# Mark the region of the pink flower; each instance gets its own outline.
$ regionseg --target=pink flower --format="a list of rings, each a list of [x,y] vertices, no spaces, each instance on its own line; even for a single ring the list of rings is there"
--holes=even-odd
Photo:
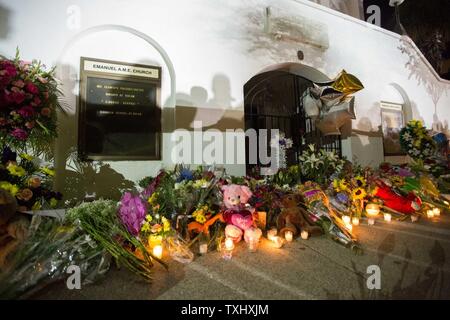
[[[16,76],[17,75],[17,71],[15,66],[12,62],[5,60],[1,61],[0,62],[0,76],[3,76],[11,78]]]
[[[15,128],[11,133],[10,131],[10,135],[19,140],[23,141],[27,139],[28,135],[28,133],[24,130],[19,128]]]
[[[25,106],[18,110],[18,114],[19,114],[24,118],[32,117],[33,116],[35,112],[33,108],[30,106]]]
[[[38,87],[34,84],[30,82],[28,82],[25,87],[26,91],[34,95],[38,94],[39,92],[39,91]]]
[[[35,107],[41,104],[41,99],[40,101],[39,97],[35,96],[37,97],[34,97],[33,102],[30,104],[34,107]]]
[[[14,81],[13,80],[12,85],[15,86],[19,88],[23,88],[25,85],[25,84],[23,80],[16,80],[18,81]]]
[[[35,123],[34,121],[33,121],[28,121],[25,123],[25,127],[31,130],[33,127],[34,129]]]
[[[42,107],[41,113],[44,117],[45,116],[49,117],[51,113],[51,109],[47,107],[43,108]]]
[[[21,104],[25,99],[25,95],[23,91],[16,87],[11,88],[11,92],[7,90],[5,90],[5,100],[9,103]]]

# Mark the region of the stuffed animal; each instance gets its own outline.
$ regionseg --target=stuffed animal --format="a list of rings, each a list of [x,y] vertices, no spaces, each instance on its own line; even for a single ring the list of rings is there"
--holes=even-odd
[[[19,214],[16,214],[17,206],[17,202],[14,196],[4,189],[0,189],[0,270],[6,269],[10,254],[13,253],[20,243],[24,241],[28,230],[29,222],[27,218]]]
[[[301,231],[307,231],[311,235],[322,235],[323,231],[321,227],[315,225],[308,212],[298,204],[301,203],[305,203],[301,196],[296,194],[286,194],[281,200],[281,212],[277,219],[277,226],[280,233],[283,237],[286,231],[292,231],[294,236],[299,235]]]
[[[411,214],[417,211],[421,208],[422,203],[420,198],[416,196],[413,192],[408,193],[405,197],[396,192],[390,187],[382,181],[378,181],[377,186],[373,193],[374,196],[382,200],[385,206],[392,209],[405,214]]]
[[[225,208],[223,215],[223,220],[229,225],[233,225],[234,227],[228,227],[229,234],[236,242],[240,240],[242,234],[237,233],[236,227],[244,232],[254,225],[253,215],[254,209],[248,203],[253,194],[247,186],[242,186],[234,184],[221,186],[221,189],[223,193],[223,201]]]

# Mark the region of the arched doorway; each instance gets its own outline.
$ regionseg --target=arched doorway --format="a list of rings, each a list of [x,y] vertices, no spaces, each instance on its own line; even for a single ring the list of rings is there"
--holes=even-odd
[[[315,122],[305,114],[302,101],[302,95],[308,87],[312,87],[316,83],[328,83],[332,81],[326,75],[314,68],[298,63],[281,63],[264,69],[248,81],[244,86],[245,129],[255,129],[258,133],[258,129],[278,129],[288,138],[293,139],[293,147],[287,154],[287,165],[298,163],[298,157],[307,145],[311,143],[328,151],[334,151],[341,155],[341,141],[340,136],[333,135],[323,136],[315,126]],[[246,148],[247,173],[251,170],[254,165],[249,164],[249,147],[247,141]]]

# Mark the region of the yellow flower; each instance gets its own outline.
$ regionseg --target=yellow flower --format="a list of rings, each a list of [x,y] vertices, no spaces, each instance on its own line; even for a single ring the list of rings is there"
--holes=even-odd
[[[164,217],[162,217],[163,229],[164,232],[166,232],[170,230],[171,228],[171,226],[169,220]]]
[[[352,199],[355,200],[360,200],[365,198],[367,194],[366,191],[362,188],[357,188],[352,191]]]
[[[356,176],[354,179],[355,182],[358,187],[364,187],[366,184],[366,179],[365,181],[364,177],[360,176]]]
[[[157,196],[158,198],[158,194],[159,193],[155,192],[149,197],[148,202],[149,204],[153,206],[154,205],[156,204]]]
[[[201,188],[207,188],[209,184],[207,180],[205,179],[199,179],[194,182],[193,187],[198,189]]]
[[[145,221],[141,228],[142,233],[143,232],[148,232],[150,229],[150,225],[148,221]]]
[[[20,157],[23,159],[28,160],[26,161],[31,161],[33,160],[33,156],[23,153],[19,155],[21,156]]]
[[[31,211],[36,211],[41,209],[41,203],[37,201],[37,202],[34,203],[31,209],[33,210]]]
[[[54,198],[51,198],[50,201],[50,205],[53,209],[54,208],[57,206],[58,202],[58,200]]]
[[[0,189],[3,189],[12,194],[10,195],[16,196],[16,195],[19,191],[19,187],[16,185],[14,185],[6,181],[0,181]]]
[[[55,175],[55,171],[47,167],[43,167],[41,168],[41,172],[42,172],[49,176],[53,176]]]
[[[346,179],[334,179],[333,182],[333,186],[337,192],[346,191],[348,188],[348,186],[345,180]]]
[[[197,222],[202,224],[206,222],[206,217],[203,215],[197,215],[195,218],[195,219]]]
[[[25,169],[17,165],[10,163],[7,167],[7,169],[11,175],[21,177],[25,175],[26,173]]]
[[[147,222],[151,222],[153,219],[151,215],[147,215],[146,214],[145,219]]]

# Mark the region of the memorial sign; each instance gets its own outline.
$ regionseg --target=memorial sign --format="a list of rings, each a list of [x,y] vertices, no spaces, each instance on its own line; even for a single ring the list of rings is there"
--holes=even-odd
[[[78,145],[80,158],[84,160],[160,160],[161,125],[160,92],[161,82],[161,67],[101,60],[82,57],[80,65],[81,71],[79,111],[79,124]]]

